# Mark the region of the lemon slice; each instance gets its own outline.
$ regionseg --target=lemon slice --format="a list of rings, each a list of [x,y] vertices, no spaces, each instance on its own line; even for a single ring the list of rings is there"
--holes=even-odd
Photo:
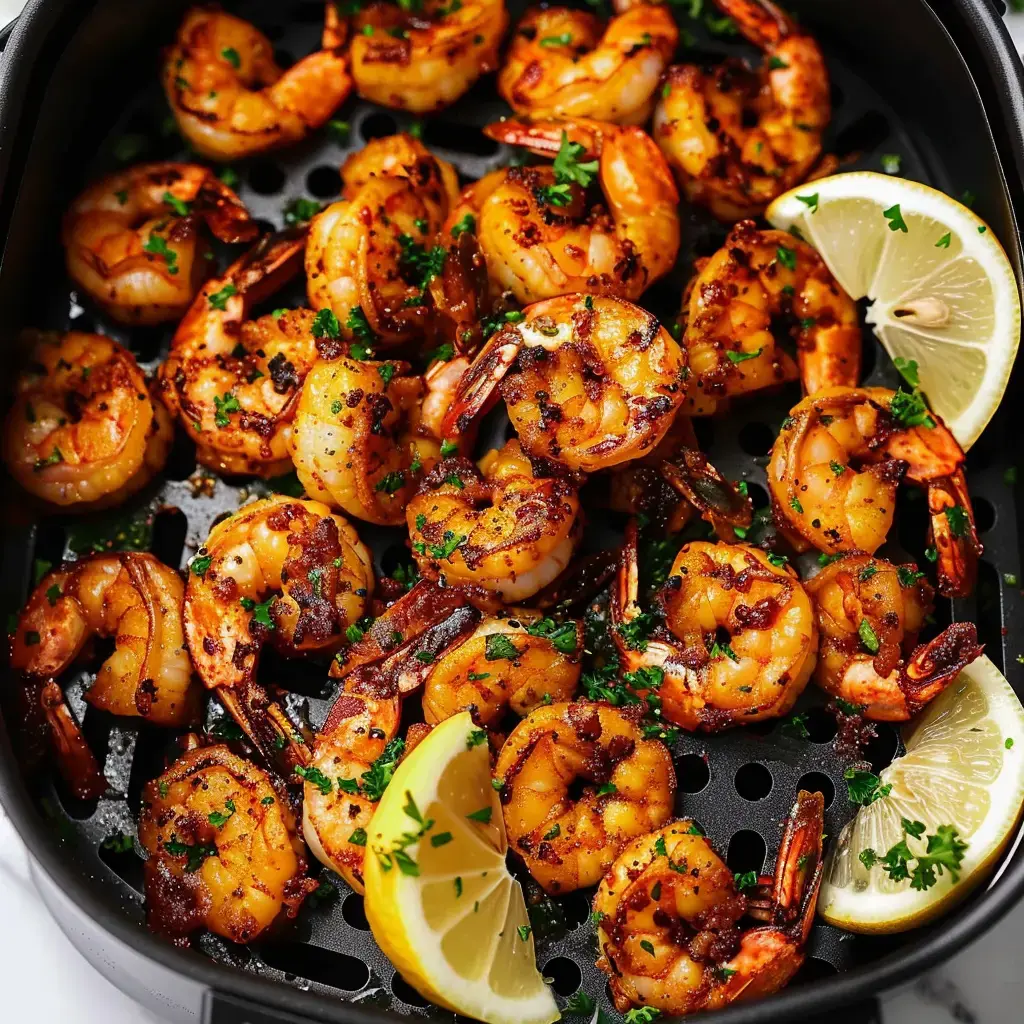
[[[890,793],[858,811],[841,832],[828,859],[818,906],[823,919],[846,930],[867,933],[893,933],[916,927],[942,913],[980,882],[1016,831],[1024,798],[1024,709],[1006,679],[984,655],[970,665],[905,731],[906,754],[881,772],[882,784],[892,786]],[[936,883],[923,890],[912,889],[910,880],[892,881],[880,863],[867,868],[861,856],[868,849],[881,858],[905,836],[901,818],[926,825],[922,838],[905,837],[912,854],[926,852],[926,837],[945,825],[952,825],[966,844],[956,883],[949,872],[936,873]]]
[[[850,172],[820,179],[783,194],[768,207],[766,217],[775,227],[798,232],[819,251],[841,286],[853,297],[873,300],[866,317],[891,357],[917,361],[921,387],[930,403],[966,450],[979,436],[1003,397],[1018,345],[1021,322],[1019,293],[1012,266],[992,230],[970,209],[941,192],[919,183],[875,172]]]
[[[537,969],[532,935],[522,890],[505,867],[506,840],[500,803],[492,785],[487,744],[466,711],[441,723],[402,761],[380,802],[368,829],[365,869],[365,911],[375,939],[402,976],[425,997],[443,1008],[493,1024],[548,1024],[560,1018],[555,999]]]

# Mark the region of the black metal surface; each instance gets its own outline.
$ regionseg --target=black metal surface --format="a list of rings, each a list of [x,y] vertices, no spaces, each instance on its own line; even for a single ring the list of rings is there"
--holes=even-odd
[[[440,1019],[396,974],[371,939],[358,896],[332,875],[340,896],[330,906],[304,909],[296,924],[247,950],[206,935],[196,945],[202,956],[174,951],[144,933],[138,857],[103,851],[102,840],[115,831],[132,833],[141,784],[161,770],[169,734],[97,713],[81,699],[90,675],[84,671],[67,679],[67,693],[116,791],[91,806],[73,800],[49,777],[20,778],[1,729],[0,790],[14,820],[47,868],[77,890],[94,920],[155,958],[223,991],[209,998],[205,1012],[212,1022],[381,1019],[377,1008]],[[125,331],[70,297],[55,242],[59,212],[86,180],[114,166],[115,141],[129,133],[149,140],[140,158],[180,156],[180,140],[161,129],[167,114],[156,78],[156,46],[172,29],[179,10],[151,4],[160,31],[140,12],[120,26],[110,24],[118,4],[71,4],[59,17],[51,4],[36,2],[13,45],[60,57],[60,70],[85,67],[103,45],[109,58],[123,51],[120,103],[106,110],[98,98],[118,95],[97,88],[91,141],[81,142],[81,125],[56,122],[33,113],[32,83],[5,64],[0,74],[6,100],[39,137],[19,131],[13,154],[0,136],[0,174],[23,161],[24,178],[0,200],[0,222],[7,242],[0,282],[0,304],[9,332],[18,324],[103,331],[130,346],[147,369],[161,361],[170,329]],[[903,173],[958,195],[970,188],[1019,267],[1019,246],[1001,173],[978,102],[940,25],[916,2],[885,15],[901,45],[865,34],[885,4],[832,2],[797,9],[825,41],[837,109],[826,145],[841,154],[862,151],[850,167],[879,169],[879,154],[898,152]],[[678,811],[698,820],[735,870],[759,870],[773,861],[783,818],[799,784],[826,792],[826,831],[834,837],[849,814],[842,771],[819,693],[811,691],[797,708],[810,714],[811,741],[790,737],[778,722],[712,737],[684,736],[674,748],[680,783]],[[808,963],[786,996],[713,1017],[725,1021],[800,1019],[812,1007],[847,1005],[914,967],[949,953],[1008,906],[1024,884],[1024,865],[1017,855],[999,885],[932,929],[886,939],[854,937],[818,923],[811,938]],[[987,550],[975,598],[938,608],[939,626],[953,618],[977,621],[989,654],[1019,687],[1021,595],[1000,585],[1003,572],[1020,574],[1019,526],[1014,491],[1002,479],[1014,456],[1006,414],[998,418],[969,457],[969,480]],[[367,138],[407,127],[413,119],[352,101],[342,112],[353,128],[350,145],[341,148],[323,133],[292,149],[240,164],[242,196],[258,218],[280,228],[286,201],[300,195],[330,199],[340,161]],[[218,481],[211,498],[196,492],[192,451],[180,445],[163,482],[107,518],[107,524],[152,516],[154,551],[171,564],[184,565],[217,518],[263,485]],[[705,449],[728,476],[749,480],[756,504],[764,504],[764,456],[779,423],[799,394],[793,390],[736,406],[727,417],[699,427]],[[453,109],[425,122],[425,141],[470,180],[507,161],[509,152],[467,129],[505,112],[489,80]],[[36,557],[53,563],[68,553],[82,517],[27,521],[9,509],[0,577],[0,612],[13,611],[24,597]],[[570,926],[563,936],[539,945],[539,963],[562,998],[581,987],[591,994],[603,993],[584,893],[558,900]],[[236,6],[271,36],[284,57],[302,55],[316,46],[321,4],[256,1]],[[655,287],[642,304],[671,321],[689,261],[718,247],[725,231],[690,210],[684,216],[684,248],[674,278]],[[925,527],[920,503],[903,500],[893,538],[897,549],[921,558]],[[322,669],[310,668],[292,680],[315,725],[323,719],[330,691]],[[958,81],[939,102],[929,75],[907,76],[915,53]],[[961,0],[944,6],[979,33],[992,30],[990,9]],[[865,334],[867,381],[895,384],[882,350]],[[869,754],[877,769],[898,749],[895,730],[883,725]],[[993,87],[1008,120],[1021,117],[1020,92],[1006,81]],[[358,525],[379,560],[402,534]],[[747,46],[700,36],[701,51],[752,53]],[[996,47],[991,65],[1018,76],[1020,66]],[[1015,161],[1024,163],[1017,140],[1005,166],[1019,192]],[[38,214],[34,221],[13,208],[16,196]],[[953,36],[977,48],[980,36]],[[280,299],[301,301],[301,286]]]

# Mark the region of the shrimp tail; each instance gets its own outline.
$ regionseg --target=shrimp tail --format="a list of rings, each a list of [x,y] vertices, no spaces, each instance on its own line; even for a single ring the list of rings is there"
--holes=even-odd
[[[732,18],[740,32],[749,42],[763,50],[776,46],[781,40],[790,35],[797,34],[798,29],[792,18],[770,0],[714,0],[715,5],[725,14]]]
[[[619,565],[616,585],[613,590],[610,606],[614,637],[620,636],[618,627],[631,621],[640,612],[637,602],[639,590],[638,539],[638,527],[635,519],[630,519],[626,527],[624,540],[619,552]]]
[[[39,697],[39,702],[45,716],[54,745],[59,769],[75,796],[82,800],[97,799],[105,794],[108,788],[108,782],[102,774],[97,761],[89,747],[79,726],[66,703],[59,687],[52,679],[43,684]]]
[[[957,622],[949,626],[938,636],[926,644],[920,645],[900,670],[899,685],[912,715],[937,696],[969,664],[983,654],[984,646],[977,642],[977,628],[973,623]]]
[[[233,190],[210,173],[200,187],[192,207],[193,213],[201,218],[219,241],[229,244],[252,242],[259,235],[259,227]]]
[[[695,508],[723,539],[730,542],[736,539],[735,528],[745,529],[750,527],[753,517],[753,503],[749,496],[743,494],[716,469],[699,450],[683,446],[674,460],[662,462],[660,471],[665,480]]]
[[[290,720],[281,705],[272,699],[258,683],[250,680],[237,686],[217,688],[216,693],[221,703],[269,765],[279,765],[288,777],[296,765],[307,766],[310,760],[309,744]]]
[[[618,554],[614,550],[598,552],[575,559],[563,572],[531,599],[531,604],[538,609],[552,609],[565,610],[578,606],[594,597],[609,581],[615,574],[618,562]]]
[[[938,590],[947,597],[966,597],[972,592],[976,577],[978,560],[984,549],[978,537],[973,511],[964,473],[961,467],[950,476],[929,481],[927,488],[932,537],[937,551]]]
[[[496,402],[498,385],[517,359],[522,343],[519,333],[510,327],[496,332],[476,357],[461,379],[450,407],[442,423],[443,438],[454,438],[466,433],[473,422]]]
[[[496,141],[525,148],[538,155],[552,157],[558,155],[563,134],[572,142],[584,147],[584,156],[588,158],[600,156],[602,148],[602,133],[612,130],[612,126],[585,119],[576,119],[572,121],[541,121],[536,123],[507,119],[483,127],[484,134]]]

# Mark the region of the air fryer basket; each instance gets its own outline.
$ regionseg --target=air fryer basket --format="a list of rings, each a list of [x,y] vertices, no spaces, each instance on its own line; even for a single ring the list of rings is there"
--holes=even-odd
[[[113,785],[110,796],[88,805],[74,799],[45,771],[27,775],[11,751],[12,715],[0,732],[0,797],[39,864],[38,879],[46,902],[77,945],[113,982],[174,1020],[247,1021],[389,1021],[401,1014],[450,1020],[451,1014],[428,1007],[395,973],[370,936],[359,897],[323,868],[339,892],[327,905],[304,908],[296,923],[248,949],[205,935],[191,952],[177,951],[144,930],[139,858],[102,848],[111,832],[133,832],[141,785],[159,771],[172,746],[159,729],[98,713],[81,699],[90,676],[84,671],[67,683],[68,698]],[[69,295],[57,239],[60,212],[86,180],[115,166],[125,139],[141,140],[140,159],[182,156],[181,141],[165,127],[167,111],[156,80],[159,47],[171,38],[184,4],[149,1],[34,0],[16,26],[0,65],[0,230],[5,243],[0,281],[0,342],[11,354],[22,326],[100,330],[127,344],[149,370],[165,355],[171,328],[123,330]],[[809,0],[790,4],[823,41],[833,79],[835,114],[826,149],[855,159],[849,167],[878,169],[880,153],[900,153],[903,173],[959,196],[970,191],[1020,272],[1020,241],[1011,206],[1022,194],[1020,126],[1024,117],[1019,61],[987,0]],[[787,810],[799,785],[826,793],[826,832],[834,837],[850,814],[840,760],[833,749],[834,724],[813,687],[796,709],[807,712],[810,741],[791,736],[778,722],[712,736],[684,735],[673,748],[679,779],[678,812],[697,819],[737,872],[772,865]],[[1024,888],[1024,853],[1015,847],[995,881],[933,927],[895,937],[860,938],[817,923],[798,980],[782,995],[703,1018],[724,1023],[798,1019],[810,1012],[844,1009],[952,953],[1007,911]],[[263,485],[219,480],[211,498],[193,487],[194,451],[179,442],[164,481],[106,516],[36,516],[8,483],[0,575],[0,612],[15,612],[28,592],[35,558],[54,563],[90,537],[131,522],[151,521],[153,551],[170,564],[184,565],[217,518]],[[1020,435],[1008,413],[1022,393],[1019,373],[1001,412],[968,458],[968,477],[986,549],[974,598],[938,607],[940,621],[975,620],[989,655],[1021,690],[1024,599],[1002,583],[1003,573],[1021,574],[1017,489],[1003,481]],[[266,226],[282,227],[286,201],[304,195],[327,201],[337,193],[340,160],[368,139],[408,127],[414,119],[353,99],[341,112],[353,129],[344,147],[322,133],[297,147],[239,164],[241,197]],[[727,476],[748,480],[757,505],[764,504],[764,456],[795,393],[737,403],[727,417],[698,425],[704,447]],[[506,112],[489,79],[451,110],[424,121],[424,140],[470,180],[507,161],[510,153],[473,129]],[[538,942],[538,961],[561,998],[581,988],[606,1003],[586,895],[578,893],[554,901],[565,922],[561,933]],[[323,6],[319,0],[254,0],[230,5],[269,34],[285,62],[316,48]],[[719,247],[725,231],[699,212],[684,214],[684,248],[674,276],[651,291],[643,303],[671,322],[689,262]],[[331,696],[322,667],[293,670],[294,704],[319,725]],[[905,499],[893,535],[898,546],[921,560],[925,533],[922,505]],[[399,534],[359,525],[385,572],[393,568]],[[870,383],[896,384],[884,354],[866,333],[865,373]],[[877,770],[898,751],[898,732],[884,723],[866,753]],[[697,53],[752,52],[745,44],[698,34]],[[0,689],[7,709],[16,680],[7,673]],[[302,301],[301,285],[282,299]]]

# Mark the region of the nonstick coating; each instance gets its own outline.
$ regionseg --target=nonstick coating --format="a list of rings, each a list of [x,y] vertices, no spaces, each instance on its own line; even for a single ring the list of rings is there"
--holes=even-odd
[[[842,773],[850,758],[838,758],[832,745],[835,725],[818,690],[811,686],[795,710],[807,714],[808,740],[779,723],[767,723],[714,736],[685,735],[672,747],[679,779],[677,813],[696,819],[735,871],[771,870],[786,813],[798,787],[822,790],[826,801],[826,832],[834,837],[851,814]],[[73,799],[55,776],[41,770],[24,780],[44,824],[77,874],[88,875],[107,903],[142,926],[141,861],[135,853],[117,854],[102,846],[111,833],[133,833],[141,789],[174,750],[170,732],[98,712],[81,698],[92,677],[85,670],[69,676],[65,692],[113,786],[110,797],[88,804]],[[360,898],[333,874],[316,866],[320,878],[334,884],[338,896],[323,905],[305,907],[295,923],[247,949],[206,934],[195,943],[198,951],[215,960],[293,988],[410,1015],[450,1020],[452,1014],[429,1007],[394,971],[369,934]],[[8,612],[13,612],[29,587],[34,563],[54,563],[117,529],[152,529],[151,549],[168,564],[184,566],[214,522],[267,485],[218,479],[210,496],[197,483],[193,448],[180,437],[164,480],[111,514],[44,517],[28,528],[31,544],[7,543],[3,566]],[[941,123],[940,111],[897,111],[873,85],[877,76],[847,58],[844,46],[826,45],[835,110],[825,149],[849,158],[843,169],[881,169],[881,154],[900,154],[901,173],[959,196],[974,183],[963,153],[941,159],[951,148],[921,126]],[[1014,489],[1004,481],[1015,455],[1000,418],[968,457],[968,479],[986,551],[975,597],[953,603],[940,600],[935,614],[939,628],[954,619],[976,621],[988,654],[1017,683],[1021,596],[1002,584],[1003,573],[1020,573]],[[339,163],[368,139],[410,128],[414,119],[354,100],[341,113],[351,125],[350,141],[342,146],[325,131],[297,147],[239,164],[241,198],[268,229],[283,227],[285,205],[299,195],[329,201],[339,190]],[[118,166],[132,139],[140,147],[134,159],[185,158],[156,79],[156,51],[124,95],[128,102],[93,159],[77,160],[59,175],[60,195],[41,231],[56,237],[58,211],[83,183]],[[703,449],[728,477],[747,480],[756,508],[765,505],[764,464],[778,426],[800,394],[797,387],[736,404],[724,418],[697,423]],[[509,161],[511,151],[485,138],[476,128],[508,112],[488,79],[453,109],[422,122],[425,142],[470,181]],[[610,1013],[603,976],[595,967],[596,947],[587,891],[553,901],[565,923],[564,934],[538,942],[538,961],[562,1002],[578,988],[597,996]],[[102,331],[129,346],[146,370],[153,370],[166,354],[171,328],[125,330],[76,300],[49,245],[50,273],[31,322],[38,327]],[[883,939],[859,938],[818,922],[794,987],[856,968],[925,941],[931,930]],[[232,6],[267,32],[285,64],[317,47],[323,5],[255,0]],[[684,246],[674,274],[650,291],[642,303],[671,324],[691,261],[716,250],[726,232],[700,211],[685,209]],[[324,719],[332,691],[323,666],[280,662],[266,657],[262,675],[294,690],[290,703],[317,725]],[[924,560],[925,508],[917,496],[902,497],[888,554]],[[392,571],[405,543],[403,533],[357,524],[383,573]],[[754,51],[742,42],[714,38],[696,24],[690,59]],[[866,383],[895,386],[898,381],[883,351],[865,332]],[[900,750],[897,730],[883,723],[865,753],[877,771]],[[819,14],[826,25],[842,26],[847,4],[829,3]],[[304,301],[301,283],[275,297],[274,306]],[[500,444],[508,423],[499,416],[489,420],[489,440]],[[608,535],[591,532],[591,544],[606,543]],[[591,519],[607,526],[608,515],[596,510]],[[782,1004],[765,1002],[764,1020]],[[982,196],[982,204],[1000,205],[1000,196]],[[813,7],[804,21],[816,25]]]

